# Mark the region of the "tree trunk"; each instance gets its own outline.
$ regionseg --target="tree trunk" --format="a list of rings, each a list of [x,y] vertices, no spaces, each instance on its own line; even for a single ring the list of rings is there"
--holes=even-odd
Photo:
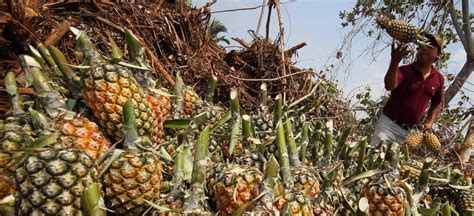
[[[468,59],[458,74],[453,82],[446,91],[445,94],[445,104],[448,105],[449,103],[459,91],[461,89],[465,82],[467,80],[474,69],[474,59]]]
[[[459,150],[458,154],[459,154],[461,162],[468,162],[470,158],[472,149],[474,145],[474,115],[471,119],[470,125],[468,131],[467,131],[465,139]]]

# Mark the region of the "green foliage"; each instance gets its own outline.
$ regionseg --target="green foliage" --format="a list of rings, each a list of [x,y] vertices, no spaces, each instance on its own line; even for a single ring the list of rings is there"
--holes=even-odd
[[[358,0],[355,4],[351,11],[340,11],[339,16],[343,28],[351,27],[354,34],[362,33],[374,39],[374,43],[381,42],[388,37],[374,21],[376,17],[382,15],[391,19],[399,19],[414,24],[423,31],[439,35],[446,41],[446,44],[458,42],[459,40],[453,26],[452,20],[450,18],[447,4],[451,1],[446,0],[438,1],[424,1],[418,0],[412,1],[388,0],[380,1],[370,0],[366,1]],[[446,68],[450,53],[443,53],[437,64],[438,69]],[[386,44],[392,41],[385,40]],[[409,56],[409,58],[414,58],[414,56]]]
[[[223,42],[227,43],[225,44],[230,44],[230,41],[223,36],[217,36],[221,33],[225,33],[228,31],[225,25],[222,24],[219,20],[213,19],[209,28],[208,32],[210,35],[213,41],[217,42],[217,43],[222,41]]]

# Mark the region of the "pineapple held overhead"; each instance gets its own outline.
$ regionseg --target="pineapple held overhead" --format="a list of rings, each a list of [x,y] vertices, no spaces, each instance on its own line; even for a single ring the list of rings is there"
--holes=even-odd
[[[428,42],[430,40],[423,35],[422,30],[418,30],[416,26],[401,20],[391,20],[386,17],[380,16],[376,18],[376,22],[381,28],[385,29],[390,36],[395,39],[399,41],[404,43],[408,43],[412,42],[424,46],[430,46]]]

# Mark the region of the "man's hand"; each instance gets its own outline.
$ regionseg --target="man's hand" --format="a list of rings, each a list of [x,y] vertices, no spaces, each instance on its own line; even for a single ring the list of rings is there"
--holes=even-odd
[[[421,130],[422,131],[430,131],[432,128],[433,123],[427,122],[423,124],[422,123]]]
[[[391,55],[392,61],[394,61],[398,63],[406,56],[411,52],[408,48],[407,44],[402,44],[395,46],[395,41],[393,41],[391,47]]]

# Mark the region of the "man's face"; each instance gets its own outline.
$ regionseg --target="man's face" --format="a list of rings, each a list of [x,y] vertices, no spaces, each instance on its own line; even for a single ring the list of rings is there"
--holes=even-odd
[[[432,63],[437,59],[439,55],[437,46],[427,47],[429,46],[420,46],[419,48],[418,46],[416,57],[417,61],[429,63],[431,64]]]

